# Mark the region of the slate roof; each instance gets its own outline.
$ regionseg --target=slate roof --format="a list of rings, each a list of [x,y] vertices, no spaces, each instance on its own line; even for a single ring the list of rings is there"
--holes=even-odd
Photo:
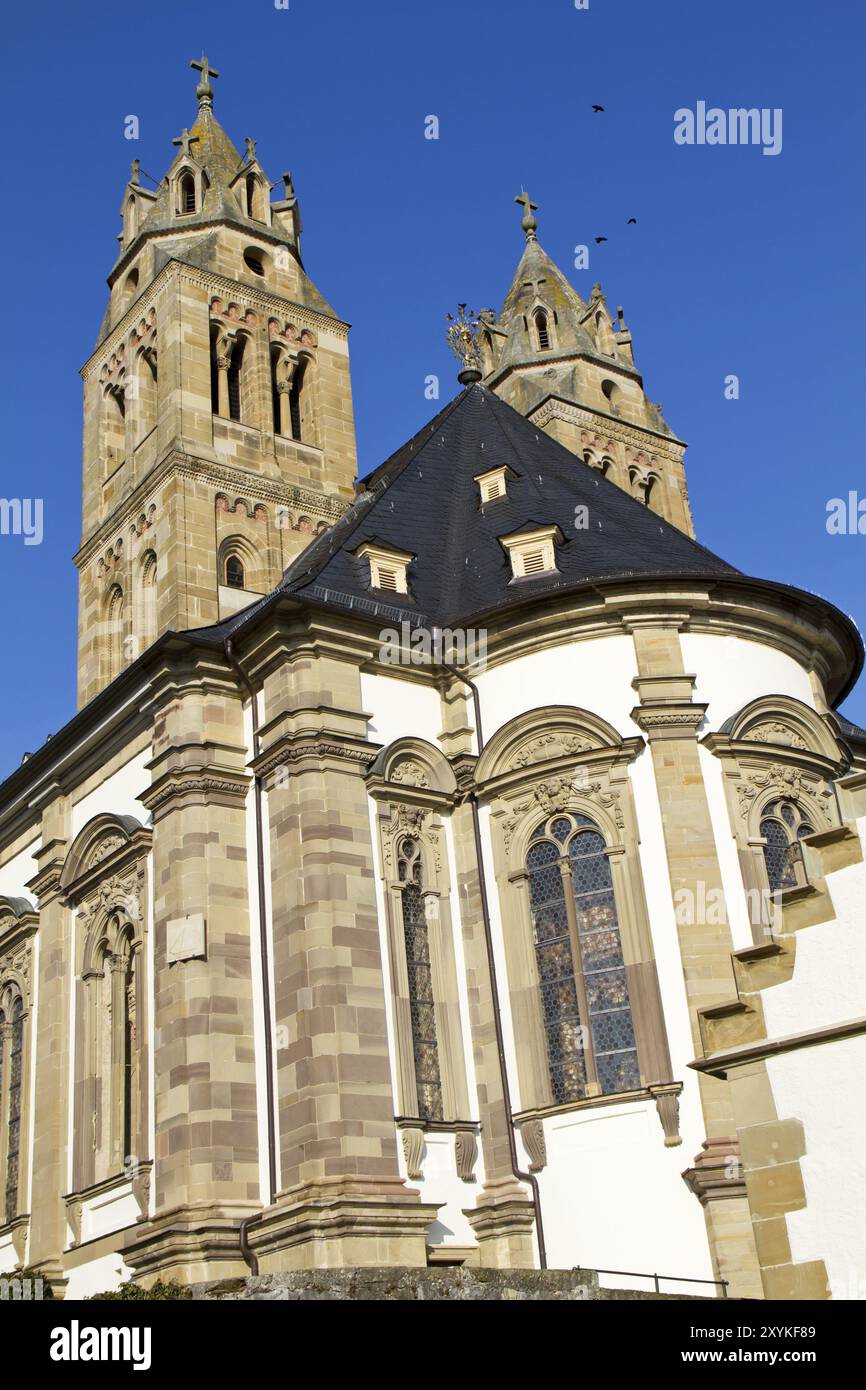
[[[481,384],[470,385],[402,448],[364,480],[366,488],[337,523],[313,543],[288,569],[278,589],[285,593],[346,606],[351,598],[370,600],[369,565],[354,554],[364,540],[413,554],[408,572],[411,595],[379,594],[394,608],[422,615],[425,622],[448,627],[524,599],[594,580],[642,576],[723,577],[740,573],[624,492]],[[513,581],[510,563],[500,538],[531,527],[558,525],[564,538],[555,548],[558,574]],[[512,470],[506,497],[481,506],[476,475],[505,464]],[[576,508],[587,507],[588,528],[575,529]]]

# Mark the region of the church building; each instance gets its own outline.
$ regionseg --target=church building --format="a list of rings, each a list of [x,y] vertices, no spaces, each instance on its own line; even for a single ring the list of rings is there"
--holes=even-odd
[[[624,1287],[652,1287],[615,1271],[663,1273],[665,1290],[779,1300],[866,1297],[862,1076],[865,1068],[866,734],[837,713],[864,663],[855,623],[818,595],[742,573],[696,540],[680,440],[645,390],[630,331],[597,284],[585,301],[541,247],[534,204],[522,194],[522,254],[500,310],[460,311],[448,334],[460,360],[458,393],[395,454],[358,480],[347,326],[305,273],[298,199],[289,174],[276,199],[251,139],[240,153],[214,116],[214,68],[199,62],[196,114],[155,191],[132,168],[99,343],[84,366],[83,523],[79,552],[78,713],[0,785],[0,1276],[26,1270],[72,1300],[129,1280],[192,1282],[296,1270],[441,1265],[505,1269],[596,1269]]]

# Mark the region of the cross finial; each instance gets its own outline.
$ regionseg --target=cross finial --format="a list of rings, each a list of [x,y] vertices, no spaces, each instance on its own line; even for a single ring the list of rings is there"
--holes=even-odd
[[[535,239],[537,227],[537,221],[532,212],[538,211],[538,205],[531,201],[529,194],[523,189],[520,195],[515,198],[515,203],[522,205],[524,211],[521,225],[527,240]]]
[[[181,136],[173,139],[172,143],[176,146],[182,146],[184,156],[191,157],[190,144],[199,140],[198,136],[191,135],[188,129],[184,128]]]
[[[246,153],[246,160],[251,163],[256,160],[256,140],[250,137],[245,137]]]
[[[137,158],[132,160],[131,169],[130,183],[137,185],[139,183],[140,169],[140,160]]]
[[[199,106],[212,106],[213,91],[209,79],[219,77],[219,72],[210,66],[208,59],[203,53],[200,61],[194,60],[190,61],[190,67],[201,73],[201,79],[195,90],[199,101]]]

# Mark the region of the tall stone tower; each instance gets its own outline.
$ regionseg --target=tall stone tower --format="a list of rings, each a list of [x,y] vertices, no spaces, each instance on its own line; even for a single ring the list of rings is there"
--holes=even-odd
[[[659,405],[649,401],[634,361],[632,339],[619,308],[614,324],[599,283],[586,303],[538,243],[536,206],[525,193],[515,200],[522,205],[525,248],[500,314],[488,309],[480,315],[480,352],[485,384],[574,453],[693,538],[694,534],[683,463],[685,445],[667,426]]]
[[[212,80],[219,75],[204,58],[199,63],[196,122],[174,142],[178,152],[155,192],[142,185],[137,159],[123,197],[119,256],[108,278],[110,296],[97,347],[84,369],[83,535],[75,561],[79,572],[79,704],[84,705],[163,632],[211,625],[271,590],[297,552],[338,517],[353,494],[356,458],[346,326],[307,278],[301,256],[301,220],[290,174],[284,175],[285,195],[275,203],[252,138],[241,156],[214,116]]]

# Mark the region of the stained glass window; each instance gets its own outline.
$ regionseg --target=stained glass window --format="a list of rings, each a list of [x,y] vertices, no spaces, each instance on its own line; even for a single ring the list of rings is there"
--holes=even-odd
[[[428,932],[423,891],[423,870],[419,843],[408,838],[400,844],[398,860],[399,877],[404,886],[401,891],[403,925],[407,964],[418,1112],[423,1120],[440,1120],[444,1118]]]
[[[796,862],[802,857],[798,843],[804,836],[814,833],[813,828],[796,804],[792,802],[780,801],[771,804],[766,808],[760,826],[760,833],[764,843],[764,857],[770,889],[774,892],[785,888],[797,886]]]
[[[24,1026],[22,1001],[19,997],[13,1005],[11,1012],[11,1036],[9,1062],[8,1115],[6,1167],[5,1222],[13,1221],[17,1213],[21,1127],[23,1031]]]
[[[557,1104],[585,1097],[588,1077],[587,1054],[592,1056],[602,1094],[640,1088],[640,1074],[610,869],[603,838],[594,823],[585,816],[558,817],[540,826],[528,853],[527,863],[533,930],[552,1093]],[[573,892],[580,960],[575,963],[565,892]],[[571,886],[561,870],[565,857],[571,869]],[[581,1018],[581,996],[587,1017]]]

